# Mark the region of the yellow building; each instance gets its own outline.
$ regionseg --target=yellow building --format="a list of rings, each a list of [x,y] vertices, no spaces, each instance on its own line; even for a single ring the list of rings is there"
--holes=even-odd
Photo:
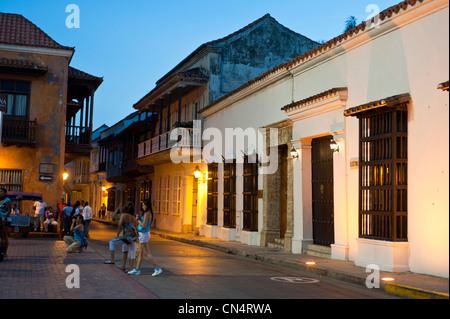
[[[2,108],[0,162],[0,186],[10,191],[41,193],[47,205],[56,208],[62,197],[63,191],[63,173],[65,164],[84,154],[89,154],[92,131],[93,97],[95,91],[103,80],[69,66],[75,48],[60,45],[35,25],[21,15],[0,13],[0,108]],[[21,213],[31,213],[31,203],[21,204]]]

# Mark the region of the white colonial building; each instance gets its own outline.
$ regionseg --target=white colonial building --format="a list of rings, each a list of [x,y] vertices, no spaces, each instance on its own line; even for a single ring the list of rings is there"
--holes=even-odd
[[[207,215],[201,227],[201,234],[256,245],[269,245],[276,241],[284,250],[299,253],[317,249],[334,259],[349,260],[360,266],[375,264],[385,271],[409,271],[449,278],[449,98],[448,94],[449,66],[449,21],[448,0],[402,1],[372,19],[285,64],[279,65],[199,111],[204,120],[203,130],[218,129],[225,137],[227,128],[257,129],[268,133],[271,128],[279,130],[276,139],[266,134],[278,168],[273,174],[261,174],[267,155],[249,142],[242,152],[222,142],[221,152],[212,152],[200,166],[203,171],[208,170]]]

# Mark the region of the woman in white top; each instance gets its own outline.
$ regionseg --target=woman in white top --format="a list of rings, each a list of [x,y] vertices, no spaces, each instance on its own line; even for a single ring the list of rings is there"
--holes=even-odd
[[[142,204],[143,214],[141,218],[137,219],[139,236],[139,246],[137,260],[137,267],[134,269],[128,272],[128,274],[135,275],[140,275],[140,268],[142,264],[144,256],[145,255],[149,261],[155,268],[154,272],[151,276],[156,276],[163,272],[162,271],[161,268],[157,265],[150,252],[149,242],[150,238],[150,227],[153,220],[153,214],[150,200],[144,200]]]

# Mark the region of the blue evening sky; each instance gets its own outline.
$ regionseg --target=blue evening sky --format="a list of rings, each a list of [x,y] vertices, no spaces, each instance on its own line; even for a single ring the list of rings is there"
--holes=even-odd
[[[343,1],[327,0],[308,1],[304,0],[229,0],[225,1],[209,0],[174,0],[170,1],[142,0],[119,1],[115,0],[0,0],[0,12],[21,14],[40,28],[61,45],[75,47],[76,52],[70,65],[96,76],[104,77],[104,82],[96,92],[94,104],[94,130],[103,124],[111,126],[135,110],[131,107],[142,97],[155,87],[155,82],[203,43],[221,38],[230,34],[258,19],[268,13],[280,23],[292,30],[316,41],[327,41],[342,33],[348,17],[354,15],[357,19],[358,24],[366,19],[373,12],[365,10],[371,3],[383,10],[400,2],[400,0],[347,0]],[[70,4],[76,4],[80,10],[80,28],[66,28],[66,18],[71,14],[66,12],[66,7]]]

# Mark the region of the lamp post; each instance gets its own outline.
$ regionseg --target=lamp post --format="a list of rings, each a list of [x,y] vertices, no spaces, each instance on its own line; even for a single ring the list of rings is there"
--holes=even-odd
[[[65,190],[65,183],[69,175],[67,171],[68,170],[64,170],[62,175],[63,179],[63,194],[65,202],[66,204],[68,201],[68,195]]]

